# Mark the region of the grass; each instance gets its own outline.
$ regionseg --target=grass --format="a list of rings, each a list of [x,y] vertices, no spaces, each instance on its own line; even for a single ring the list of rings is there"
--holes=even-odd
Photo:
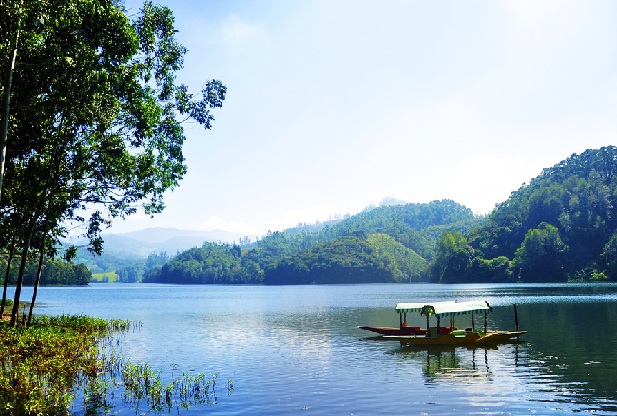
[[[99,283],[113,283],[117,282],[118,278],[117,273],[114,271],[108,271],[110,272],[98,273],[93,273],[92,276],[92,282]]]
[[[12,327],[6,323],[0,324],[0,414],[12,416],[49,415],[68,415],[73,405],[82,400],[85,414],[98,414],[111,412],[115,405],[114,398],[121,397],[125,405],[134,407],[136,414],[169,412],[174,408],[186,408],[196,404],[216,404],[217,400],[215,391],[216,375],[207,376],[203,374],[174,376],[175,366],[166,384],[159,370],[155,371],[146,363],[132,364],[119,355],[115,349],[120,343],[117,334],[139,326],[123,320],[106,320],[79,315],[54,317],[36,316],[31,326]],[[228,380],[226,387],[229,394],[233,389],[233,383]]]
[[[81,316],[62,316],[57,318],[43,317],[36,317],[30,327],[12,327],[4,323],[0,328],[0,413],[7,415],[55,415],[66,414],[73,397],[72,391],[73,385],[79,377],[96,375],[98,370],[98,341],[118,329],[125,329],[129,322],[109,321]]]

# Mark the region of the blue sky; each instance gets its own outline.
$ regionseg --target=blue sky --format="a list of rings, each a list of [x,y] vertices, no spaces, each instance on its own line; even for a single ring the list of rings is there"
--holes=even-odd
[[[197,92],[208,79],[220,79],[229,89],[224,106],[216,112],[213,131],[204,131],[197,125],[187,124],[185,153],[188,172],[180,187],[166,195],[167,210],[152,220],[140,213],[125,221],[115,221],[110,232],[119,233],[150,227],[170,227],[207,230],[220,229],[254,235],[327,219],[331,216],[357,213],[387,197],[421,203],[448,197],[480,213],[487,213],[522,185],[571,154],[617,143],[617,3],[608,1],[488,1],[260,0],[172,0],[158,2],[174,10],[179,40],[189,49],[180,80]],[[135,12],[140,4],[131,0],[125,6]]]

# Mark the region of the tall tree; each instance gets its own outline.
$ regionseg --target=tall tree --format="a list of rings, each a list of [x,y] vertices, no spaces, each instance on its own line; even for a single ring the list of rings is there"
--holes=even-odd
[[[565,281],[567,277],[566,270],[566,255],[568,250],[568,246],[562,242],[557,228],[547,223],[543,223],[536,229],[530,229],[527,233],[522,245],[516,252],[514,263],[516,269],[518,270],[520,279],[525,282],[530,282]]]
[[[437,282],[446,283],[463,282],[468,281],[473,275],[476,259],[474,251],[468,243],[465,237],[458,231],[444,232],[438,244],[437,253],[431,266],[430,274],[432,281]]]
[[[176,83],[176,72],[182,68],[185,48],[176,41],[173,15],[170,9],[145,2],[138,18],[132,25],[115,0],[49,0],[38,4],[36,19],[29,19],[30,29],[35,35],[20,54],[23,66],[17,65],[13,82],[12,128],[9,132],[15,145],[8,149],[6,184],[10,189],[3,213],[18,212],[25,227],[21,232],[22,261],[30,249],[31,241],[57,237],[67,231],[63,228],[70,220],[86,224],[85,234],[90,238],[90,250],[99,254],[102,249],[101,229],[114,218],[133,214],[140,202],[148,215],[158,213],[164,208],[163,193],[177,186],[186,171],[182,149],[185,138],[181,123],[191,118],[210,130],[213,119],[211,109],[221,107],[227,89],[219,80],[208,81],[198,97],[190,93],[187,86]],[[14,296],[16,305],[19,301],[21,277]],[[24,203],[25,198],[28,202],[17,209],[17,201]]]
[[[6,57],[2,53],[1,57],[6,59],[6,71],[4,77],[0,115],[0,200],[2,195],[2,189],[4,176],[8,127],[8,122],[10,111],[11,92],[13,75],[16,61],[20,36],[23,7],[24,0],[19,0],[18,2],[6,1],[0,1],[0,20],[5,31],[3,35],[7,52]],[[10,26],[15,23],[13,27]]]

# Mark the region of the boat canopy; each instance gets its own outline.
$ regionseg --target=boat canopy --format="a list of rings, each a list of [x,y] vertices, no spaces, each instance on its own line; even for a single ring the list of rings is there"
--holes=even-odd
[[[462,315],[478,311],[486,311],[491,309],[487,302],[483,301],[466,301],[462,302],[450,301],[445,301],[443,302],[438,302],[428,303],[424,302],[412,303],[397,303],[395,310],[400,314],[403,313],[412,313],[417,312],[424,316],[432,316],[437,315],[442,316],[451,316]]]
[[[491,311],[488,302],[482,301],[466,301],[464,302],[458,302],[450,304],[439,304],[427,305],[421,310],[421,315],[426,316],[452,316],[463,315],[479,311]]]
[[[414,312],[420,313],[425,306],[430,305],[436,306],[441,305],[451,305],[456,303],[456,301],[444,301],[442,302],[432,302],[434,303],[427,302],[405,303],[400,303],[402,302],[397,303],[395,309],[399,314],[404,313],[416,313]]]

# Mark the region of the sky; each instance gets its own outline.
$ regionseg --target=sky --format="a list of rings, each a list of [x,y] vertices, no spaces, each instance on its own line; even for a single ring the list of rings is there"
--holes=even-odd
[[[122,233],[150,227],[231,231],[250,236],[357,213],[390,197],[415,204],[450,198],[479,214],[487,214],[513,192],[548,168],[577,153],[617,143],[617,2],[605,1],[544,1],[281,0],[169,0],[157,2],[171,8],[176,16],[177,39],[189,49],[178,80],[197,93],[208,79],[219,79],[229,88],[222,108],[216,110],[213,130],[207,131],[192,123],[184,125],[187,139],[184,149],[188,171],[179,187],[165,195],[166,211],[152,218],[139,213],[124,221],[115,220],[109,232]],[[126,0],[127,13],[136,13],[141,2]]]

